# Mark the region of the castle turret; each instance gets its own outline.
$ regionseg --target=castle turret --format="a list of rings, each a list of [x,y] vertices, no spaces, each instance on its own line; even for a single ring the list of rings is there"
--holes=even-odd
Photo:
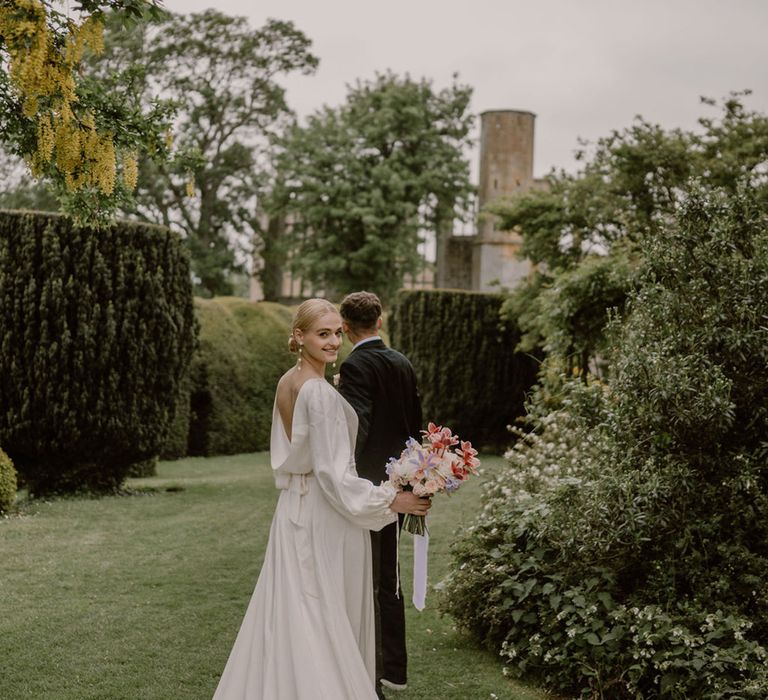
[[[483,212],[485,205],[497,199],[530,190],[534,186],[533,169],[534,129],[535,116],[532,112],[512,110],[494,110],[481,113],[480,163],[478,204],[481,216],[478,225],[478,236],[474,242],[472,278],[472,288],[482,291],[498,290],[498,285],[509,288],[513,287],[530,272],[530,263],[517,257],[520,245],[520,236],[514,232],[500,231],[496,229],[496,217]]]

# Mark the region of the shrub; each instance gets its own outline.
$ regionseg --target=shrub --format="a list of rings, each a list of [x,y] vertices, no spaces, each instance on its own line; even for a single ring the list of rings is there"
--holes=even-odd
[[[143,461],[132,464],[128,470],[127,476],[133,478],[143,478],[156,476],[157,472],[157,464],[158,460],[156,456]]]
[[[0,514],[9,512],[12,509],[15,502],[17,487],[17,477],[15,468],[11,460],[5,452],[0,449]]]
[[[191,414],[188,447],[189,455],[211,455],[241,453],[268,449],[275,390],[279,377],[296,361],[287,348],[292,313],[288,308],[272,302],[253,303],[239,298],[216,298],[211,300],[195,299],[196,311],[200,324],[199,350],[192,364],[191,379]]]
[[[411,361],[416,371],[425,419],[448,425],[456,432],[482,447],[499,449],[507,446],[511,440],[507,426],[524,413],[525,394],[535,382],[538,363],[535,357],[514,351],[520,339],[516,325],[511,321],[500,322],[499,315],[503,297],[499,295],[446,290],[432,291],[401,291],[390,316],[390,329],[393,346],[402,351]]]
[[[161,447],[159,458],[166,460],[175,460],[187,456],[191,417],[191,396],[192,388],[191,365],[190,368],[180,380],[174,412],[174,416],[168,428],[165,439]],[[195,364],[195,354],[190,364]]]
[[[559,357],[573,368],[583,369],[604,363],[607,355],[605,329],[609,313],[614,309],[622,310],[634,282],[637,264],[627,252],[616,244],[610,255],[592,255],[584,258],[580,263],[558,273],[556,281],[548,283],[543,275],[536,275],[533,282],[524,284],[515,290],[502,306],[502,318],[515,320],[527,330],[522,336],[518,349],[533,352],[539,345],[549,357]]]
[[[156,456],[172,418],[179,381],[187,370],[193,348],[195,329],[188,258],[177,235],[159,227],[122,222],[100,231],[74,227],[68,219],[56,215],[25,212],[0,212],[0,406],[0,440],[34,494],[85,489],[104,492],[118,488],[131,464]]]
[[[768,329],[761,314],[768,305],[768,241],[765,210],[749,187],[735,195],[692,189],[665,232],[641,240],[645,262],[625,318],[611,324],[613,343],[608,387],[591,381],[559,385],[560,407],[551,415],[534,405],[534,432],[508,454],[509,470],[488,488],[483,512],[455,546],[456,570],[446,583],[448,611],[508,660],[511,673],[537,676],[550,687],[588,697],[637,698],[760,698],[768,696],[768,519],[768,443]],[[542,388],[535,397],[539,405],[551,399]]]

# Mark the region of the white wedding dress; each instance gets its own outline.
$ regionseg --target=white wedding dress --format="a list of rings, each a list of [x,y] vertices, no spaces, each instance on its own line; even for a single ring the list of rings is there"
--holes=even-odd
[[[396,492],[390,484],[377,486],[357,476],[354,465],[354,448],[358,422],[354,410],[325,379],[308,379],[298,391],[289,441],[275,403],[271,437],[271,462],[277,486],[281,491],[273,519],[261,573],[213,700],[376,700],[374,616],[369,530],[379,530],[398,518],[388,507]]]

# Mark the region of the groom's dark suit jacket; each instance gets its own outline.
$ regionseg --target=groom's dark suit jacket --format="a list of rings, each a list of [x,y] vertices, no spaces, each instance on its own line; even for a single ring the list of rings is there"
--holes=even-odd
[[[356,448],[356,462],[358,475],[377,484],[387,479],[386,466],[390,457],[398,457],[403,450],[408,437],[421,438],[422,419],[421,408],[413,367],[404,355],[386,346],[381,339],[364,342],[356,348],[341,365],[339,391],[355,410],[359,419],[358,434]]]

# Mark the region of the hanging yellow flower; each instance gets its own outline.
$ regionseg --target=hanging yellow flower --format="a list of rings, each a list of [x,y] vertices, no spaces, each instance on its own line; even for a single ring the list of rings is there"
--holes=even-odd
[[[38,177],[51,165],[62,173],[67,187],[72,191],[86,186],[97,187],[103,194],[110,195],[114,190],[118,165],[113,133],[99,131],[93,114],[78,109],[75,75],[86,48],[97,54],[104,50],[103,24],[97,17],[87,16],[80,23],[69,21],[66,41],[63,46],[56,46],[48,22],[48,14],[43,0],[14,0],[13,6],[0,6],[0,33],[4,41],[3,50],[8,53],[9,76],[20,98],[24,116],[36,122],[36,147],[26,158],[33,175]],[[130,189],[134,189],[138,176],[138,160],[132,151],[123,164],[123,180]]]
[[[130,191],[135,190],[138,182],[138,158],[135,151],[129,151],[123,155],[123,181],[126,187]]]

